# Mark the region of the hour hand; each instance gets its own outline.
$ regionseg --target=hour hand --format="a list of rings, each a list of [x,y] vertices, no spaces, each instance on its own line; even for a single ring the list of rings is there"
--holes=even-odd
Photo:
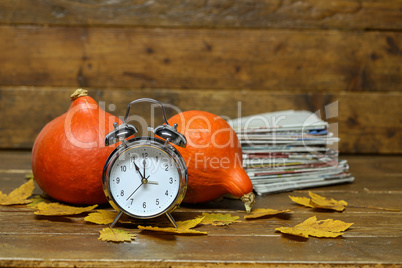
[[[136,164],[134,161],[134,163],[136,171],[140,174],[141,178],[141,179],[145,179],[143,175],[141,173],[139,168]]]

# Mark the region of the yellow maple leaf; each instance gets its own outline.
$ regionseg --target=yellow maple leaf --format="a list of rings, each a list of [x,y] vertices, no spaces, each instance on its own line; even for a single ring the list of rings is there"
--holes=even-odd
[[[33,201],[28,199],[32,194],[35,187],[33,178],[29,180],[29,181],[23,184],[18,188],[14,190],[10,193],[8,194],[3,194],[0,190],[0,205],[8,205],[27,204]]]
[[[274,229],[283,233],[284,233],[303,237],[307,239],[309,235],[317,237],[337,237],[343,235],[342,231],[344,231],[350,227],[354,223],[346,223],[342,221],[330,219],[317,221],[316,215],[309,218],[303,222],[293,227],[281,227]]]
[[[339,211],[343,211],[346,207],[348,204],[346,201],[342,200],[327,199],[327,198],[311,192],[309,192],[310,198],[311,196],[310,205],[311,205],[316,208],[329,209]]]
[[[211,213],[201,213],[203,214],[199,216],[196,218],[202,217],[203,219],[200,224],[208,225],[209,224],[217,226],[223,226],[228,225],[234,222],[238,222],[240,221],[236,221],[240,218],[237,216],[231,216],[231,214]]]
[[[180,221],[176,222],[178,226],[178,228],[170,227],[163,227],[143,226],[139,225],[138,228],[142,230],[170,233],[179,234],[188,234],[203,235],[208,233],[194,230],[190,230],[199,224],[203,221],[204,217],[199,217],[192,220],[182,221]]]
[[[248,215],[244,216],[245,219],[253,219],[265,217],[283,213],[288,213],[292,211],[289,209],[281,210],[267,209],[257,208],[259,209],[255,209]]]
[[[53,216],[72,215],[79,214],[90,211],[97,207],[98,205],[89,206],[85,207],[80,207],[70,206],[58,203],[50,203],[42,202],[38,204],[37,209],[39,209],[33,213],[37,215]]]
[[[89,214],[83,219],[86,221],[91,222],[97,224],[111,224],[114,220],[116,217],[118,213],[116,211],[104,210],[96,210],[98,211]]]
[[[301,205],[308,207],[313,207],[310,203],[310,198],[304,197],[300,197],[290,196],[289,194],[289,198],[294,202]]]
[[[304,206],[314,208],[327,209],[339,211],[343,211],[346,207],[348,204],[346,201],[342,200],[327,199],[327,198],[311,192],[309,192],[309,194],[311,198],[303,197],[299,197],[289,196],[293,202],[297,203]]]
[[[99,231],[100,233],[99,240],[113,242],[129,242],[133,240],[136,236],[136,235],[130,233],[124,230],[113,228],[108,227]]]

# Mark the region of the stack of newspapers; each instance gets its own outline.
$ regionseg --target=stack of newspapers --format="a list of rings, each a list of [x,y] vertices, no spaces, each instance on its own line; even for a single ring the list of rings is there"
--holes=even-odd
[[[290,110],[256,115],[238,118],[229,122],[237,134],[242,146],[243,154],[243,165],[253,184],[254,189],[258,195],[269,193],[290,191],[297,189],[310,188],[341,183],[352,182],[355,178],[349,173],[347,161],[338,159],[337,145],[340,140],[329,131],[328,123],[320,119],[316,114],[306,111],[296,111]]]

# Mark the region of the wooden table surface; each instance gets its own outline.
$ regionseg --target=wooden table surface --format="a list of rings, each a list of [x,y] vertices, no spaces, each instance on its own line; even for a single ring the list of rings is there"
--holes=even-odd
[[[284,216],[279,216],[250,221],[244,220],[241,201],[228,199],[194,206],[184,206],[173,213],[176,220],[190,219],[204,212],[227,213],[240,216],[241,222],[222,227],[206,225],[196,228],[201,231],[207,231],[209,235],[199,236],[191,236],[153,233],[138,230],[135,225],[116,225],[137,235],[136,239],[130,243],[120,243],[104,242],[98,240],[99,232],[104,226],[84,222],[84,215],[60,217],[35,216],[32,209],[22,206],[0,206],[0,266],[73,266],[77,267],[150,266],[198,266],[202,267],[219,266],[245,266],[251,267],[262,266],[291,267],[310,266],[320,264],[320,267],[344,266],[378,267],[385,266],[398,267],[402,266],[402,213],[380,209],[385,208],[402,209],[402,156],[343,156],[349,163],[356,179],[355,183],[311,189],[313,192],[336,199],[343,199],[350,203],[343,213],[314,210],[298,206],[288,198],[288,192],[257,197],[254,208],[292,209],[294,213]],[[330,218],[355,223],[341,238],[314,238],[304,239],[282,235],[273,229],[282,226],[293,226],[314,215],[320,220]],[[30,153],[22,151],[1,151],[0,156],[0,190],[7,194],[25,181],[25,174],[30,172]],[[307,196],[308,190],[302,190],[291,193],[295,196]],[[167,219],[159,219],[149,224],[162,224]]]

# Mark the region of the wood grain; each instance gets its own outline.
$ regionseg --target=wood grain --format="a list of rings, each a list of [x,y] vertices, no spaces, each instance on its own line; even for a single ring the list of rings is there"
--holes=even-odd
[[[191,220],[205,213],[227,213],[238,217],[238,223],[234,223],[225,228],[202,225],[198,226],[196,230],[208,233],[210,237],[237,236],[252,237],[252,236],[281,238],[280,232],[275,232],[275,228],[283,226],[294,226],[315,215],[320,220],[329,218],[350,223],[360,223],[363,214],[366,221],[372,224],[353,226],[353,230],[344,233],[343,238],[357,238],[366,237],[372,234],[381,237],[388,237],[399,238],[402,227],[398,225],[402,219],[401,213],[369,209],[348,207],[344,213],[334,213],[304,208],[293,203],[283,194],[278,197],[292,212],[290,213],[263,218],[259,220],[244,220],[245,213],[229,209],[219,212],[219,203],[215,209],[205,209],[202,204],[189,208],[182,208],[172,214],[176,221]],[[58,234],[62,229],[63,235],[99,235],[99,230],[105,227],[87,222],[83,218],[87,215],[73,216],[56,216],[52,217],[40,216],[33,216],[34,209],[20,209],[0,207],[0,219],[4,226],[1,230],[0,234],[18,234],[13,225],[20,221],[19,228],[31,236]],[[131,233],[149,235],[153,233],[137,229],[138,225],[170,227],[171,223],[164,217],[143,221],[130,218],[125,216],[124,219],[133,223],[118,223],[115,227],[131,229]],[[274,204],[276,210],[278,205],[273,202],[269,196],[260,196],[258,201],[260,207],[267,208],[267,204]],[[333,197],[343,197],[352,206],[357,201],[348,199],[349,196],[344,193],[323,193]],[[378,200],[373,200],[368,203],[379,207],[384,204],[378,204]],[[291,195],[308,196],[307,194],[290,193]],[[394,204],[392,208],[396,210],[402,207]],[[371,196],[364,195],[359,197],[365,200]],[[389,198],[390,194],[381,194],[383,198]],[[391,195],[401,200],[401,193],[397,195]],[[240,202],[235,199],[230,202]],[[312,191],[317,192],[314,188]]]
[[[159,0],[155,1],[132,0],[128,1],[100,1],[28,0],[16,1],[9,0],[0,2],[0,24],[25,24],[87,26],[116,26],[187,27],[213,28],[217,27],[240,28],[290,28],[295,29],[314,28],[367,29],[398,30],[402,28],[401,11],[402,2],[398,0],[387,1],[375,0],[360,1],[356,0],[341,0],[331,1],[331,4],[318,0],[303,0],[299,1],[287,0],[274,0],[228,1],[222,0],[204,1],[180,0],[163,1]]]
[[[0,206],[0,267],[30,267],[34,266],[49,267],[165,267],[169,266],[188,267],[276,267],[398,267],[402,265],[402,229],[400,224],[402,213],[355,206],[367,206],[397,208],[402,209],[401,175],[401,156],[347,156],[346,159],[354,170],[355,182],[351,184],[341,185],[312,189],[315,193],[332,198],[345,200],[350,204],[343,213],[329,212],[300,207],[290,200],[287,193],[257,196],[255,207],[280,209],[287,208],[293,209],[293,213],[256,220],[244,220],[241,201],[228,199],[183,207],[174,212],[174,217],[178,220],[190,219],[204,212],[225,213],[240,216],[241,221],[224,227],[206,225],[197,227],[197,230],[209,232],[207,236],[188,236],[152,233],[138,230],[135,224],[117,224],[119,228],[138,235],[134,242],[117,244],[98,241],[99,231],[105,226],[86,223],[83,215],[59,217],[49,217],[35,216],[32,209],[21,206]],[[319,238],[300,239],[275,232],[276,227],[294,225],[315,214],[319,220],[329,218],[355,223],[341,238],[331,239]],[[0,151],[0,169],[6,168],[12,159],[13,169],[26,170],[29,166],[30,152],[16,152]],[[24,182],[24,176],[14,177],[10,180],[0,173],[0,191],[6,192],[11,188]],[[387,170],[399,179],[390,181],[388,175],[369,183],[375,188],[384,190],[371,192],[365,190],[368,174],[387,174]],[[164,218],[146,221],[151,225],[168,224],[168,220]],[[292,192],[292,196],[306,196],[309,189]],[[352,189],[343,187],[355,185]]]
[[[401,238],[386,238],[379,240],[370,237],[335,239],[325,239],[321,241],[313,238],[306,241],[293,240],[276,236],[272,237],[262,236],[249,237],[239,236],[193,236],[188,237],[182,236],[143,234],[138,237],[136,242],[119,245],[111,245],[105,242],[97,241],[98,234],[87,234],[83,233],[75,235],[29,235],[25,237],[20,235],[7,236],[1,235],[3,247],[2,256],[14,256],[10,259],[0,260],[3,266],[26,265],[34,261],[39,264],[53,266],[75,265],[82,266],[93,266],[100,262],[112,266],[116,265],[131,267],[137,263],[143,263],[142,266],[166,267],[175,263],[184,263],[202,266],[209,264],[215,266],[220,264],[220,266],[235,264],[256,264],[275,267],[275,263],[287,264],[296,263],[305,265],[320,264],[344,267],[354,264],[369,267],[374,267],[379,264],[389,265],[400,264],[400,258],[396,255],[401,252],[398,248]],[[298,250],[297,244],[304,249]],[[15,257],[18,253],[19,257]]]
[[[149,28],[94,28],[70,27],[2,26],[0,30],[0,38],[9,41],[0,43],[0,61],[2,65],[0,76],[0,85],[74,86],[142,88],[238,89],[284,90],[311,92],[352,91],[402,91],[402,32],[356,32],[329,30],[325,31],[319,30],[294,31],[288,30],[258,30],[240,29],[235,31],[226,29],[171,29]]]
[[[395,92],[382,93],[378,92],[368,93],[340,92],[324,93],[297,93],[284,91],[238,90],[173,90],[155,89],[131,90],[111,88],[104,89],[88,88],[90,96],[96,99],[106,111],[120,117],[124,116],[128,103],[135,99],[145,97],[153,98],[178,108],[178,110],[168,109],[168,117],[179,111],[194,110],[204,110],[231,119],[243,116],[267,112],[287,110],[308,110],[319,113],[323,119],[330,122],[332,130],[339,133],[341,140],[338,147],[342,153],[402,153],[401,105],[402,93]],[[76,88],[24,87],[1,87],[0,92],[0,119],[0,148],[31,148],[37,135],[44,125],[57,116],[67,111],[70,104],[69,96]],[[145,129],[151,123],[149,106],[143,105],[135,109],[134,114],[142,117],[145,121],[132,122],[140,129]],[[159,112],[155,110],[155,124],[161,123]]]

